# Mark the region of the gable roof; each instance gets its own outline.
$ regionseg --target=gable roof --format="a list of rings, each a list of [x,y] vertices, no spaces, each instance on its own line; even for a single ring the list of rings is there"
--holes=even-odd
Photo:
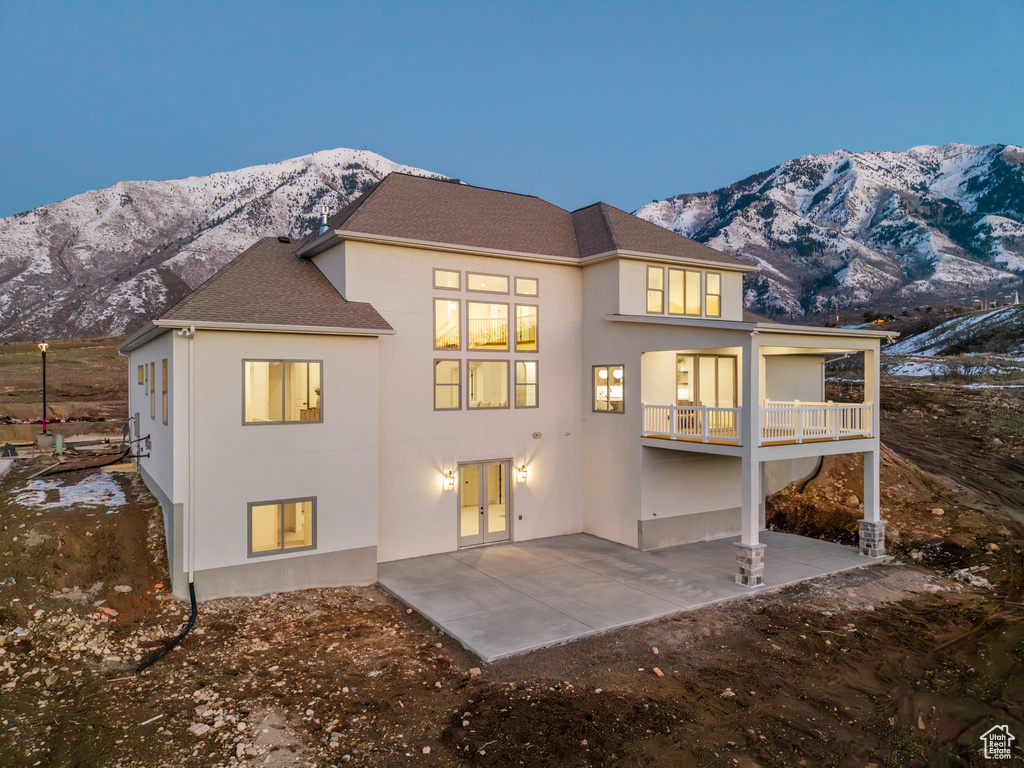
[[[392,331],[391,327],[369,303],[346,301],[312,261],[295,257],[296,242],[280,242],[277,238],[262,238],[163,314],[159,319],[183,324],[222,323],[275,326]]]
[[[578,260],[618,250],[720,264],[753,270],[747,263],[602,202],[571,212],[537,197],[468,185],[451,180],[392,173],[328,219],[328,231],[394,238],[429,243],[547,256]],[[315,252],[309,245],[320,238],[314,232],[298,253]]]
[[[716,250],[691,239],[602,202],[580,209],[572,213],[576,226],[580,258],[616,250],[661,255],[675,256],[680,258],[729,264],[745,264],[734,257]]]

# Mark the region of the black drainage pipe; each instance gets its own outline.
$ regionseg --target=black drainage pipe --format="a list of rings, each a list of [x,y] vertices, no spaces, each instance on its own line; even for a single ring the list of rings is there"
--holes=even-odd
[[[136,669],[136,673],[139,674],[175,648],[185,637],[193,627],[197,618],[197,603],[195,593],[194,584],[190,581],[189,588],[191,606],[191,610],[189,618],[182,630],[162,647],[156,650],[140,663]]]
[[[820,456],[816,468],[812,475],[803,482],[798,493],[802,494],[809,483],[818,477],[823,467],[824,460],[824,456]]]

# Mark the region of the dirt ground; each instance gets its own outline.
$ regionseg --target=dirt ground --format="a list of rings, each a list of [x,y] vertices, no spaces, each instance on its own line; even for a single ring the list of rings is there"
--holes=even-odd
[[[116,347],[124,338],[51,342],[47,355],[47,392],[48,418],[65,419],[82,419],[125,418],[127,413],[127,359],[117,355]],[[35,343],[8,342],[0,344],[0,424],[7,420],[41,420],[41,355]]]
[[[657,620],[486,665],[377,588],[319,590],[202,603],[196,627],[179,648],[140,676],[133,673],[137,661],[177,630],[188,607],[169,596],[160,509],[135,475],[90,470],[28,480],[44,460],[18,465],[0,481],[0,763],[7,766],[696,766],[982,766],[980,734],[999,723],[1024,740],[1024,529],[1007,511],[1021,489],[1022,401],[1015,393],[894,387],[884,393],[883,511],[898,560]],[[769,500],[770,526],[851,543],[861,511],[859,457],[831,458],[802,494],[795,485]]]

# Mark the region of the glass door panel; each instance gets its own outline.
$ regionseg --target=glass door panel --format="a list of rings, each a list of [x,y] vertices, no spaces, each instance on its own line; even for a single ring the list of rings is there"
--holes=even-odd
[[[701,356],[699,359],[699,371],[698,392],[700,400],[700,405],[711,407],[717,407],[716,357],[710,356]]]
[[[484,535],[484,542],[491,542],[509,540],[508,489],[508,466],[506,462],[495,462],[486,465],[487,488],[486,493],[486,529]]]
[[[481,522],[483,507],[482,501],[483,485],[481,474],[481,464],[467,464],[459,467],[459,516],[458,543],[459,547],[483,543],[483,534]]]

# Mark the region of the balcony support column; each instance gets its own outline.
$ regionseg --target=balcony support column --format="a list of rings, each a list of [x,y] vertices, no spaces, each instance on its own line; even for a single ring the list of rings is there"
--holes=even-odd
[[[763,585],[763,575],[765,546],[759,542],[760,510],[762,500],[761,443],[762,421],[761,406],[765,368],[764,359],[761,353],[759,334],[754,330],[743,346],[741,393],[741,416],[740,442],[744,449],[740,461],[741,487],[741,537],[735,548],[736,566],[735,581],[752,588]]]
[[[886,522],[880,518],[880,470],[879,449],[863,452],[864,471],[864,518],[859,521],[859,541],[861,554],[870,557],[881,557],[885,555],[885,541],[884,537]]]

